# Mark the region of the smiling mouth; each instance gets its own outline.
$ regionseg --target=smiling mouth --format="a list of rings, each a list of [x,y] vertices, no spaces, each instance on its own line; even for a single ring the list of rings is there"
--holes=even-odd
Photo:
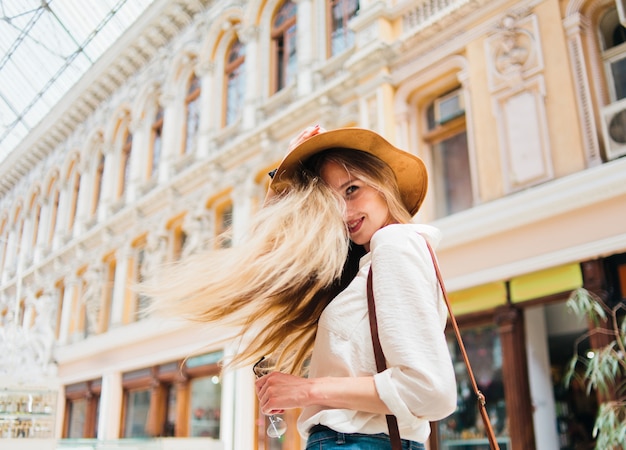
[[[347,224],[348,229],[350,233],[355,233],[360,227],[363,222],[364,218],[360,218],[360,219],[349,222]]]

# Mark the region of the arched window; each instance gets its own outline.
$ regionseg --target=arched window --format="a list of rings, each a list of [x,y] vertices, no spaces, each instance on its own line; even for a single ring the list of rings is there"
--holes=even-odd
[[[224,118],[224,125],[228,126],[233,123],[239,116],[243,106],[245,87],[245,48],[237,38],[231,45],[227,54],[227,59],[225,67],[226,93],[226,104]]]
[[[194,73],[190,79],[185,101],[186,105],[186,120],[185,131],[186,131],[184,147],[183,148],[183,153],[187,154],[191,152],[199,125],[199,119],[200,107],[199,103],[200,91],[200,81]]]
[[[329,0],[329,7],[330,23],[329,30],[330,34],[329,39],[330,55],[333,56],[342,52],[354,45],[354,32],[348,28],[348,23],[359,11],[359,0]]]
[[[152,141],[148,177],[151,178],[157,176],[160,161],[162,146],[162,141],[163,119],[164,115],[163,108],[159,107],[154,119],[151,129],[151,135]]]
[[[96,213],[98,209],[102,195],[103,181],[103,177],[106,159],[104,153],[100,153],[98,156],[98,164],[95,171],[94,183],[93,200],[92,215]]]
[[[130,180],[131,160],[132,145],[133,139],[132,133],[126,128],[124,142],[121,151],[120,182],[118,194],[118,198],[121,198],[124,194]]]
[[[274,59],[273,87],[272,92],[274,93],[279,91],[291,83],[295,76],[297,68],[296,23],[296,4],[290,0],[286,0],[278,10],[273,20],[271,33],[272,43],[272,51]]]
[[[434,191],[437,217],[444,217],[469,208],[473,205],[473,195],[466,127],[465,113],[461,89],[456,89],[439,97],[427,107],[426,113],[427,131],[424,136],[424,140],[430,145],[432,154],[433,173],[431,178],[435,185]]]

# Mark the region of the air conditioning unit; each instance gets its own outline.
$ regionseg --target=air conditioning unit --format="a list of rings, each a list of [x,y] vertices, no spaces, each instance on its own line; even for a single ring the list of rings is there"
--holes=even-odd
[[[462,90],[458,89],[438,98],[434,102],[434,110],[436,122],[441,125],[451,120],[464,114],[465,114]]]
[[[625,98],[606,106],[601,110],[602,122],[602,129],[605,151],[607,159],[610,160],[626,155],[626,98]]]

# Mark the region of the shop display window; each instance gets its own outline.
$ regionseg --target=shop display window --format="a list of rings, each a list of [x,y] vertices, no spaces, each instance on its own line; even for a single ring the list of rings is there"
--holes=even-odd
[[[150,389],[140,389],[142,390],[127,391],[127,407],[124,434],[123,438],[130,438],[147,437],[146,428],[147,419],[150,406]]]
[[[502,374],[502,354],[500,338],[496,326],[484,326],[463,330],[461,333],[478,386],[487,399],[487,408],[491,423],[495,432],[502,450],[507,450],[509,445],[507,421]],[[454,333],[448,333],[447,338],[454,365],[457,382],[457,408],[455,412],[445,419],[440,421],[438,427],[441,448],[447,450],[489,450],[489,445],[486,436],[482,419],[478,410],[477,401],[461,354]]]
[[[86,398],[81,398],[68,401],[68,434],[67,438],[82,438],[85,426],[87,415],[87,410],[88,402]]]
[[[219,440],[220,430],[221,400],[221,384],[218,376],[214,376],[202,377],[193,379],[190,384],[191,397],[190,406],[190,437],[211,437]]]

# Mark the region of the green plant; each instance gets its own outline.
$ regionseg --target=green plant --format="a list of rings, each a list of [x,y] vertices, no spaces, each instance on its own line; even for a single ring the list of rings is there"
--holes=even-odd
[[[611,308],[599,297],[586,289],[580,288],[570,294],[567,305],[578,317],[590,320],[596,327],[576,340],[575,356],[571,359],[565,378],[565,384],[567,388],[573,379],[578,379],[586,386],[587,396],[594,391],[600,394],[600,403],[593,430],[593,436],[596,440],[596,450],[622,449],[626,438],[626,321],[623,313],[624,303],[620,302],[617,306]],[[604,334],[614,339],[602,348],[593,349],[593,357],[589,358],[579,357],[578,346],[584,339],[596,334]]]

